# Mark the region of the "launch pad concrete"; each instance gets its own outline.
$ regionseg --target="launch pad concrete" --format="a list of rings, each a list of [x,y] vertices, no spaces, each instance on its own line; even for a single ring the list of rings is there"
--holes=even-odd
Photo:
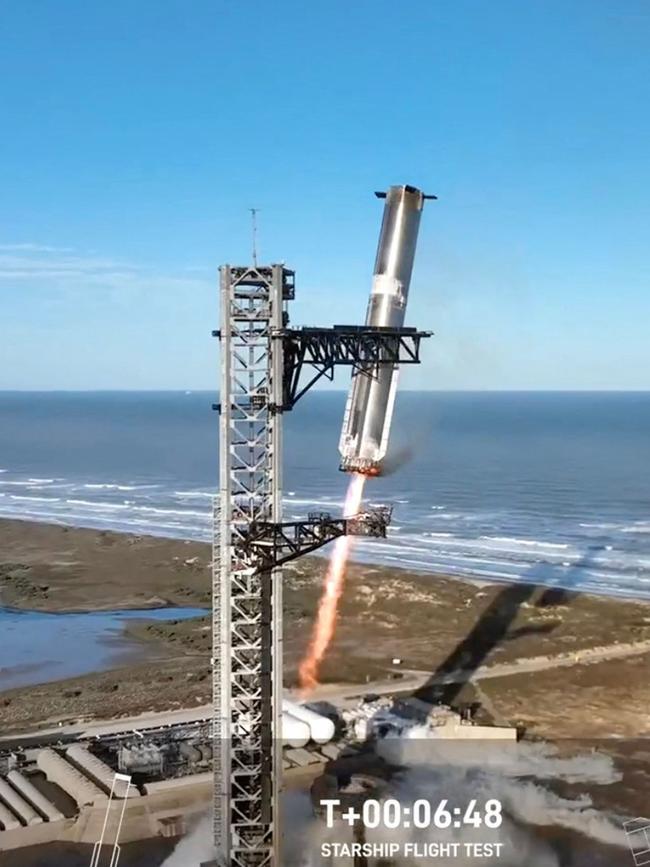
[[[168,790],[145,795],[127,802],[120,837],[120,844],[161,836],[175,837],[183,835],[194,822],[209,809],[212,787],[212,773],[198,775],[195,783],[176,786],[170,781]],[[0,833],[0,851],[61,841],[92,844],[100,839],[106,812],[106,804],[93,807],[83,807],[75,817]],[[115,822],[121,807],[121,802],[115,802]]]

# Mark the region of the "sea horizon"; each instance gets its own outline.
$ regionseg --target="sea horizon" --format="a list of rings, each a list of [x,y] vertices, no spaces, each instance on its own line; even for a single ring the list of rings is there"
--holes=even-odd
[[[446,388],[428,389],[406,388],[400,387],[400,394],[451,394],[455,393],[468,394],[650,394],[650,389],[620,389],[592,388],[588,389],[570,388],[565,389],[557,388],[492,388],[488,389],[472,388]],[[219,389],[182,387],[177,388],[92,388],[82,389],[74,388],[70,389],[60,388],[0,388],[0,394],[77,394],[116,393],[158,393],[181,394],[195,393],[210,394],[219,394]],[[349,388],[315,388],[314,394],[348,394]]]
[[[650,391],[539,391],[403,391],[398,395],[388,464],[390,473],[366,485],[366,504],[389,503],[394,507],[393,522],[386,540],[355,540],[355,559],[477,580],[537,583],[607,594],[650,599]],[[179,538],[211,540],[211,503],[217,488],[218,414],[210,410],[216,391],[168,390],[16,391],[0,391],[0,517]],[[346,392],[332,389],[309,393],[285,418],[284,519],[299,519],[314,509],[341,513],[347,480],[338,470],[338,442]]]

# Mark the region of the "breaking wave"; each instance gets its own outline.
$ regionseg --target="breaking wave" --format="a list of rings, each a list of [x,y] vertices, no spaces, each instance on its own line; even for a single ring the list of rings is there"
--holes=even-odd
[[[387,539],[357,539],[353,547],[356,560],[484,581],[522,581],[621,596],[650,598],[650,521],[586,520],[579,515],[570,526],[567,518],[552,527],[525,513],[482,509],[452,509],[438,502],[431,503],[421,496],[385,498],[394,505],[394,521]],[[142,534],[210,541],[214,493],[204,486],[191,487],[156,478],[92,480],[21,474],[5,471],[0,481],[0,517],[68,524]],[[296,520],[311,511],[327,511],[338,516],[343,505],[339,490],[316,490],[314,494],[296,487],[285,493],[287,519]],[[383,504],[375,489],[366,505],[371,507]]]

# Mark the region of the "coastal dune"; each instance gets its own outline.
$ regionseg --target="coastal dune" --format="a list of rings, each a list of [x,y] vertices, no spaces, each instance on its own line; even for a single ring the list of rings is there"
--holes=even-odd
[[[638,733],[641,707],[650,706],[650,605],[644,601],[622,600],[521,583],[491,585],[383,566],[354,563],[349,568],[335,639],[322,671],[324,688],[383,681],[412,684],[421,697],[458,702],[479,701],[502,719],[542,732],[545,720],[562,719],[565,736]],[[5,520],[0,521],[0,600],[6,607],[52,612],[155,608],[166,606],[210,608],[211,550],[208,544]],[[132,651],[119,667],[61,681],[45,677],[40,684],[0,692],[0,727],[5,733],[51,722],[135,714],[207,704],[210,700],[211,627],[209,613],[199,617],[128,621],[110,643],[127,642]],[[284,568],[284,615],[292,630],[285,630],[285,686],[295,686],[297,666],[309,637],[326,562],[322,557],[308,557]],[[570,686],[585,679],[598,682],[600,676],[601,696]],[[558,706],[549,708],[547,678],[558,681]]]

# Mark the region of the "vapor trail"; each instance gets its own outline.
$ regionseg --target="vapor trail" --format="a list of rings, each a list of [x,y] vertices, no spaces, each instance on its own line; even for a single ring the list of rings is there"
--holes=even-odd
[[[334,635],[339,601],[344,588],[346,568],[350,549],[351,537],[341,536],[336,540],[324,582],[323,590],[308,650],[299,667],[299,682],[301,692],[304,698],[317,686],[320,665]],[[354,474],[350,480],[344,508],[344,516],[350,516],[358,513],[361,503],[365,479],[362,474]]]

